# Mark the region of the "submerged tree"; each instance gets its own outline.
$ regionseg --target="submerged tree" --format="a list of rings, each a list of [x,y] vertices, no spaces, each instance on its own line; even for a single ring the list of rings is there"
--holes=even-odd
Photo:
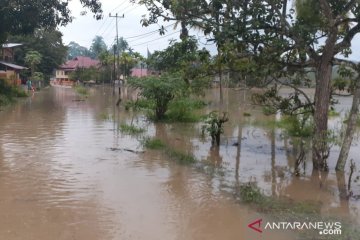
[[[128,81],[129,85],[140,90],[140,96],[144,98],[149,101],[154,111],[154,116],[156,120],[160,120],[164,119],[170,103],[175,97],[180,96],[184,93],[184,82],[180,80],[179,76],[172,74],[163,74],[159,77],[133,78]]]

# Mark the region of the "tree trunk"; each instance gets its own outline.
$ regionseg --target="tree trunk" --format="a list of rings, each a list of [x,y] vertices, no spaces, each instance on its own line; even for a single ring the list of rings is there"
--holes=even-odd
[[[316,70],[316,83],[315,96],[314,129],[314,134],[312,150],[313,150],[313,168],[321,170],[328,171],[327,160],[329,153],[329,149],[327,141],[328,121],[328,113],[330,101],[330,94],[332,67],[330,60],[326,61],[327,60],[322,59]]]
[[[347,160],[353,137],[356,126],[356,122],[358,117],[360,100],[360,82],[359,84],[360,79],[357,79],[356,86],[354,93],[352,105],[350,112],[349,118],[347,124],[346,132],[343,140],[341,149],[338,160],[337,161],[336,170],[339,171],[344,171],[344,168]]]

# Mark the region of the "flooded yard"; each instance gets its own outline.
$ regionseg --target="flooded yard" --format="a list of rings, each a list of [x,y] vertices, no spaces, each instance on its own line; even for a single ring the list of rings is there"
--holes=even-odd
[[[218,90],[208,91],[205,98],[208,103],[202,113],[220,109],[229,113],[229,121],[225,125],[225,131],[220,148],[212,148],[210,139],[201,137],[201,123],[154,123],[147,121],[144,114],[125,110],[122,103],[119,108],[115,107],[117,99],[109,88],[98,87],[91,90],[90,97],[80,102],[72,89],[47,89],[0,112],[0,239],[8,240],[87,239],[122,239],[186,240],[219,239],[242,239],[283,240],[300,239],[291,231],[267,231],[261,234],[249,228],[248,224],[259,218],[271,220],[271,216],[259,212],[250,205],[239,203],[235,192],[236,187],[250,182],[257,185],[266,196],[290,198],[295,202],[311,201],[320,205],[321,215],[344,219],[355,225],[360,225],[360,188],[360,181],[353,181],[349,191],[348,187],[349,167],[344,175],[336,174],[334,170],[339,150],[339,146],[333,146],[329,161],[330,173],[322,174],[312,171],[311,154],[307,149],[304,163],[295,164],[301,149],[296,139],[286,136],[281,128],[267,124],[280,116],[265,116],[260,107],[252,106],[249,92],[226,89],[224,103],[220,108]],[[186,153],[192,153],[200,164],[184,165],[172,161],[160,151],[144,149],[141,142],[145,136],[159,138],[173,148]],[[337,134],[340,130],[340,124],[351,104],[351,98],[341,98],[336,108],[340,115],[331,119],[331,125]],[[120,132],[119,126],[126,123],[144,127],[146,132],[137,136],[133,136]],[[349,158],[359,162],[359,140],[356,136]],[[124,99],[133,97],[129,89],[124,93]],[[360,176],[359,167],[354,174],[353,180]],[[354,193],[349,197],[348,191]]]

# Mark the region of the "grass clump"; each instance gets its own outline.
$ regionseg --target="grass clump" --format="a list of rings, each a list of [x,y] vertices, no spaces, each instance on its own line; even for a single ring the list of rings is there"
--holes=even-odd
[[[75,86],[74,88],[77,93],[82,96],[87,96],[89,93],[88,89],[86,87],[78,85],[79,86]]]
[[[335,109],[330,109],[332,110],[329,110],[328,115],[330,117],[335,117],[340,116],[340,113],[334,110]]]
[[[164,143],[159,139],[155,138],[145,138],[142,142],[142,143],[145,148],[159,150],[163,150],[164,155],[165,154],[171,159],[181,164],[191,164],[197,162],[197,159],[191,154],[181,152],[172,148],[168,145]]]
[[[111,114],[105,113],[104,112],[99,114],[99,118],[105,121],[108,121],[113,120],[113,116]]]
[[[341,222],[341,228],[342,232],[341,235],[327,235],[326,238],[321,238],[318,231],[310,230],[298,232],[300,239],[307,240],[312,240],[316,239],[323,240],[356,240],[360,234],[360,232],[355,225],[347,220],[331,217],[333,216],[325,216],[321,214],[321,202],[313,202],[309,201],[299,202],[295,202],[288,198],[281,198],[270,196],[263,194],[259,187],[257,187],[255,183],[248,183],[243,185],[242,185],[235,190],[235,194],[243,203],[250,204],[259,212],[269,214],[274,221],[303,222],[315,222],[319,221],[324,222]]]
[[[169,109],[166,114],[165,119],[167,121],[176,122],[197,122],[201,120],[201,116],[198,115],[194,113],[194,110],[199,109],[205,106],[205,103],[201,101],[197,100],[182,98],[181,99],[177,99],[171,102],[169,106]]]
[[[120,126],[120,130],[123,134],[124,133],[131,135],[137,135],[145,132],[145,129],[143,128],[132,125],[125,124],[121,124]]]
[[[159,139],[155,138],[145,138],[142,142],[142,143],[145,148],[152,149],[163,149],[167,146]]]
[[[197,162],[197,159],[191,154],[184,153],[167,147],[165,151],[165,152],[169,158],[170,158],[181,164],[191,164]]]

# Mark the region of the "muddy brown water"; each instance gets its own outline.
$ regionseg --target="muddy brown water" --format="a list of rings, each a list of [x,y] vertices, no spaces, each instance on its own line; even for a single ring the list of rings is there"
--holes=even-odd
[[[0,239],[8,240],[89,239],[113,240],[142,239],[167,240],[238,239],[287,240],[296,239],[292,231],[268,231],[261,234],[247,227],[249,223],[259,218],[271,220],[269,217],[235,201],[230,185],[254,182],[268,195],[292,197],[298,201],[310,200],[321,201],[323,214],[340,215],[359,222],[359,202],[351,198],[339,198],[349,175],[339,176],[332,172],[320,178],[312,173],[310,160],[300,167],[301,177],[294,177],[294,160],[297,153],[291,139],[284,137],[282,131],[258,123],[268,118],[262,115],[261,110],[250,105],[248,92],[226,90],[223,108],[230,113],[230,122],[226,124],[225,133],[220,150],[211,148],[209,139],[200,138],[201,124],[154,124],[147,122],[143,115],[125,111],[124,107],[114,108],[117,99],[108,88],[99,87],[91,90],[90,98],[80,102],[72,89],[46,89],[0,112]],[[145,135],[158,137],[176,149],[193,154],[199,159],[222,170],[224,174],[212,174],[192,166],[180,165],[158,151],[148,150],[143,153],[134,153],[120,149],[142,150],[139,137],[130,136],[119,132],[119,123],[132,123],[147,128]],[[212,101],[205,111],[219,108],[217,90],[208,92],[206,99]],[[359,148],[356,142],[350,154],[356,160]],[[358,183],[352,183],[352,191],[359,194],[360,190]],[[347,108],[352,102],[344,98],[342,107]],[[335,156],[330,162],[330,168],[334,166]],[[130,99],[131,91],[123,93]],[[340,150],[334,146],[334,155]],[[244,118],[244,112],[252,115]]]

